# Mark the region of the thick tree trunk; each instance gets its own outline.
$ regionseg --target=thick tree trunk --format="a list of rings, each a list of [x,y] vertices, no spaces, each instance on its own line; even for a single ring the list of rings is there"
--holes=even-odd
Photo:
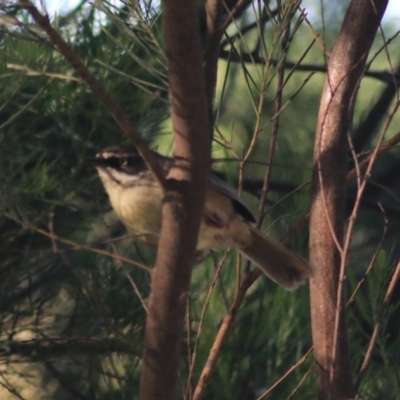
[[[174,147],[175,165],[171,170],[165,185],[162,229],[159,244],[156,264],[152,279],[145,336],[145,346],[142,361],[140,395],[140,400],[164,400],[175,399],[186,304],[198,233],[204,203],[210,165],[211,140],[212,134],[207,102],[202,64],[202,56],[196,2],[192,0],[163,0],[163,16],[166,52],[168,60],[170,95],[174,136]]]
[[[333,400],[350,399],[354,397],[354,389],[352,381],[342,296],[339,281],[342,259],[344,220],[345,190],[348,156],[348,134],[351,130],[354,104],[359,84],[363,75],[366,60],[387,4],[387,0],[352,0],[349,7],[337,41],[329,61],[325,85],[321,101],[314,152],[313,192],[310,226],[310,258],[315,272],[310,284],[311,298],[312,329],[317,373],[319,398],[325,400]]]

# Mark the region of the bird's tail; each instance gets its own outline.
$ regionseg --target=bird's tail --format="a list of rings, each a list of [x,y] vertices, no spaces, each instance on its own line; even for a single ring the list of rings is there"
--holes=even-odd
[[[303,258],[276,242],[264,235],[254,228],[250,226],[252,240],[250,245],[239,250],[242,254],[255,264],[271,279],[288,290],[294,290],[306,280],[310,276],[312,272],[310,264]]]

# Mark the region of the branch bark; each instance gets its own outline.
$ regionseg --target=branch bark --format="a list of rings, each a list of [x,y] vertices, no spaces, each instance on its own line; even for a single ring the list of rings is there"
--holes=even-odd
[[[213,122],[213,108],[217,75],[217,70],[219,54],[220,44],[224,30],[221,29],[221,14],[223,10],[223,0],[207,0],[205,5],[206,17],[207,34],[204,59],[205,65],[204,74],[205,72],[205,80],[207,100],[210,108],[209,111],[212,124]]]
[[[354,395],[344,316],[343,302],[338,302],[340,267],[346,261],[341,259],[344,224],[345,188],[347,169],[347,136],[351,129],[353,110],[358,87],[364,73],[366,60],[387,4],[387,0],[352,0],[348,9],[337,41],[332,53],[328,66],[326,79],[320,106],[314,152],[313,187],[312,192],[313,196],[310,219],[310,260],[315,269],[313,278],[310,283],[312,327],[317,374],[319,399],[351,399]],[[337,304],[341,304],[337,314]]]
[[[219,56],[220,59],[229,60],[233,62],[255,64],[265,64],[267,61],[265,57],[261,56],[256,52],[241,52],[239,53],[228,50],[223,50],[221,45]],[[370,69],[365,72],[365,76],[369,77],[388,84],[394,88],[400,81],[400,73],[396,71],[395,73],[385,70],[374,70]],[[284,65],[285,69],[294,70],[294,72],[317,72],[326,73],[327,69],[326,65],[314,64],[309,64],[290,61],[285,61]],[[278,61],[273,59],[270,61],[272,65],[278,65]]]
[[[192,268],[195,260],[195,250],[202,211],[204,206],[210,161],[212,131],[209,118],[201,50],[196,2],[192,0],[164,0],[163,7],[164,36],[169,70],[169,81],[172,117],[174,132],[174,151],[175,163],[169,174],[165,187],[162,215],[163,219],[155,269],[152,278],[152,288],[149,301],[141,375],[140,400],[175,399],[186,304]]]

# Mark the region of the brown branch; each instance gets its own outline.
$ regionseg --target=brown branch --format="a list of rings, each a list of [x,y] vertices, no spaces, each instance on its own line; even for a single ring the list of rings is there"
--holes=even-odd
[[[206,39],[206,45],[204,59],[204,70],[207,100],[209,107],[210,123],[213,124],[213,110],[215,91],[217,78],[218,64],[220,44],[224,30],[221,29],[221,16],[223,9],[223,0],[207,0],[205,5],[206,15],[206,24],[207,28]]]
[[[2,383],[0,379],[0,386],[2,387],[10,393],[17,398],[21,400],[26,400],[25,398],[21,396],[17,388],[16,388],[10,383],[8,381],[6,377],[4,372],[0,371],[0,377],[6,382]]]
[[[384,215],[384,222],[385,224],[381,239],[370,261],[368,266],[365,271],[364,275],[358,282],[355,288],[347,301],[346,306],[347,307],[351,304],[352,304],[355,298],[356,294],[360,291],[361,287],[365,284],[368,276],[372,270],[374,266],[378,256],[382,248],[384,239],[386,235],[388,222],[387,218],[385,214],[385,211],[382,207],[381,210]],[[381,208],[380,204],[379,205]]]
[[[156,263],[152,278],[151,293],[149,299],[144,348],[141,371],[140,400],[175,400],[178,379],[183,329],[191,272],[195,259],[195,251],[200,222],[203,211],[211,161],[210,157],[212,131],[208,111],[211,107],[207,103],[197,9],[197,3],[193,0],[163,0],[163,22],[166,53],[168,64],[172,119],[174,131],[174,152],[175,162],[166,180],[162,211],[163,218]]]
[[[248,289],[254,282],[260,274],[247,273],[242,279],[236,294],[235,298],[223,320],[212,347],[210,350],[209,355],[201,374],[193,396],[193,400],[200,400],[204,395],[205,391],[213,372],[220,354],[222,347],[234,321],[236,314],[242,303],[245,295]],[[252,271],[257,273],[258,271]]]
[[[203,395],[216,365],[223,344],[230,330],[236,315],[243,301],[245,295],[248,289],[261,274],[260,270],[256,270],[251,272],[247,272],[238,282],[236,288],[235,297],[227,315],[225,317],[216,338],[210,351],[206,366],[203,369],[194,394],[194,400],[199,400]],[[241,160],[239,170],[239,194],[242,191],[244,179],[244,167],[250,156],[255,146],[257,138],[260,132],[261,118],[262,111],[264,104],[267,83],[268,65],[263,71],[262,84],[260,90],[260,96],[257,108],[255,125],[251,142],[249,146]],[[262,212],[266,197],[270,175],[270,164],[268,164],[267,170],[264,178],[263,191],[264,196],[260,199],[259,226],[262,222]],[[281,91],[284,80],[284,70],[280,69],[280,78],[278,81],[278,99],[275,104],[278,114],[281,107]],[[272,136],[270,151],[271,150],[270,158],[272,159],[274,151],[276,137],[279,125],[279,118],[277,118],[275,124],[275,130]],[[286,45],[286,41],[290,32],[288,27],[284,34],[283,44]],[[238,277],[240,277],[240,256],[237,265]],[[249,261],[245,269],[247,271],[250,264]]]
[[[350,131],[354,105],[359,83],[363,75],[367,57],[387,3],[387,0],[374,0],[366,2],[362,0],[352,0],[346,14],[340,33],[329,62],[326,80],[321,100],[314,151],[313,194],[310,221],[310,262],[316,267],[310,283],[312,327],[317,374],[319,399],[330,400],[350,399],[355,396],[352,382],[344,315],[344,307],[340,298],[339,275],[343,276],[343,265],[341,258],[344,223],[346,168],[347,164],[347,133]]]
[[[20,6],[28,11],[36,22],[48,35],[50,39],[57,47],[62,55],[69,61],[71,65],[82,79],[110,113],[118,124],[124,133],[131,139],[141,155],[150,169],[154,174],[163,188],[165,177],[163,172],[155,159],[153,152],[149,149],[137,130],[131,124],[129,120],[111,97],[104,89],[99,82],[89,71],[78,56],[69,46],[52,26],[49,19],[48,15],[42,15],[36,7],[28,0],[21,0],[19,3]]]
[[[340,312],[344,305],[344,297],[343,299],[346,265],[353,231],[356,219],[361,202],[363,194],[365,190],[380,148],[384,139],[385,135],[400,104],[399,101],[395,104],[394,109],[390,115],[384,128],[379,138],[375,148],[371,155],[363,177],[360,176],[360,169],[357,160],[355,160],[355,168],[357,172],[357,178],[358,190],[353,210],[349,218],[346,235],[344,240],[344,244],[341,256],[341,260],[339,280],[337,292],[337,300],[333,343],[332,356],[335,361],[335,357],[338,344],[338,339]],[[350,138],[348,138],[353,153],[353,157],[356,157],[352,145]]]
[[[310,376],[313,369],[311,368],[309,368],[303,375],[300,381],[297,385],[291,392],[287,398],[287,400],[290,400],[294,398],[300,388],[308,378]]]
[[[398,144],[400,143],[400,130],[393,137],[383,144],[377,149],[375,155],[375,151],[369,156],[361,162],[359,163],[357,168],[353,168],[347,175],[347,183],[351,182],[358,178],[358,174],[365,174],[371,162],[372,157],[378,158],[386,154]]]
[[[257,400],[261,400],[263,399],[269,394],[279,385],[290,375],[301,365],[303,364],[312,352],[313,351],[313,347],[311,347],[301,358],[282,375],[279,379],[257,398]]]
[[[284,65],[287,55],[288,47],[288,42],[290,35],[290,24],[288,24],[283,35],[282,41],[283,53],[282,62],[279,64],[278,69],[277,94],[274,103],[274,111],[273,128],[270,141],[269,153],[269,157],[264,177],[260,200],[259,203],[257,223],[257,227],[260,228],[263,222],[265,216],[264,211],[268,192],[273,163],[280,120],[280,115],[282,104],[283,87],[285,80],[285,70]]]
[[[151,268],[141,263],[132,260],[128,258],[115,253],[112,253],[108,251],[92,247],[91,245],[86,244],[82,244],[68,239],[62,238],[53,233],[37,227],[33,225],[26,221],[21,220],[15,217],[8,213],[4,212],[3,215],[10,219],[27,228],[44,236],[48,237],[52,242],[54,246],[54,241],[56,241],[65,244],[73,248],[81,250],[85,250],[101,255],[112,258],[118,261],[124,262],[137,267],[146,271],[151,274],[152,270]]]
[[[203,325],[206,317],[206,313],[209,305],[211,296],[213,292],[220,274],[221,269],[225,261],[226,256],[228,251],[226,251],[223,257],[219,263],[215,271],[214,276],[208,291],[203,307],[200,319],[194,344],[193,351],[191,355],[191,361],[189,367],[189,373],[185,399],[191,400],[193,398],[192,387],[192,380],[200,339],[201,334]]]
[[[229,60],[233,62],[260,64],[264,65],[268,62],[275,66],[277,66],[279,62],[276,60],[268,60],[256,53],[239,53],[221,49],[220,48],[219,57],[225,60]],[[400,83],[400,73],[394,73],[382,70],[367,70],[364,75],[392,85],[394,85],[394,80]],[[296,72],[318,72],[327,73],[327,66],[315,64],[297,64],[299,62],[285,61],[284,66],[287,69],[295,69]]]
[[[209,376],[215,367],[218,360],[221,348],[234,321],[237,311],[243,302],[245,293],[244,292],[242,297],[234,300],[227,315],[225,316],[213,345],[210,350],[208,358],[201,374],[201,379],[205,380],[205,382],[199,381],[198,386],[200,386],[198,390],[201,394],[200,399],[209,379]],[[281,243],[286,245],[290,243],[293,239],[301,230],[305,228],[309,219],[311,213],[307,213],[300,218],[281,242]],[[256,269],[242,277],[241,291],[247,292],[252,285],[262,274],[259,269]],[[395,147],[400,141],[400,132],[385,143],[378,152],[378,157],[382,156]],[[356,169],[352,169],[347,175],[347,182],[349,183],[354,181],[357,178]],[[359,164],[360,170],[367,167],[370,157]],[[231,316],[231,310],[235,310],[235,314]]]
[[[237,0],[236,4],[235,5],[230,11],[228,15],[223,23],[221,27],[221,31],[224,32],[228,27],[232,21],[240,16],[246,9],[251,3],[252,0]]]
[[[259,19],[243,27],[240,27],[239,31],[230,36],[227,36],[221,43],[220,48],[222,52],[226,45],[234,43],[238,39],[244,36],[246,33],[255,28],[258,28],[261,24],[265,24],[278,15],[280,10],[279,8],[272,11],[270,9],[267,13],[264,9],[262,14]],[[227,21],[223,24],[227,26]]]

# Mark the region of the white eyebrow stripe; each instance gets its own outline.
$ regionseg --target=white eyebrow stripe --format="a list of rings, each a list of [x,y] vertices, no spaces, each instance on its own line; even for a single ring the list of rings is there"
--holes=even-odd
[[[114,153],[106,152],[102,153],[98,153],[98,155],[96,156],[101,157],[106,158],[106,159],[114,157],[118,157],[118,155]]]

